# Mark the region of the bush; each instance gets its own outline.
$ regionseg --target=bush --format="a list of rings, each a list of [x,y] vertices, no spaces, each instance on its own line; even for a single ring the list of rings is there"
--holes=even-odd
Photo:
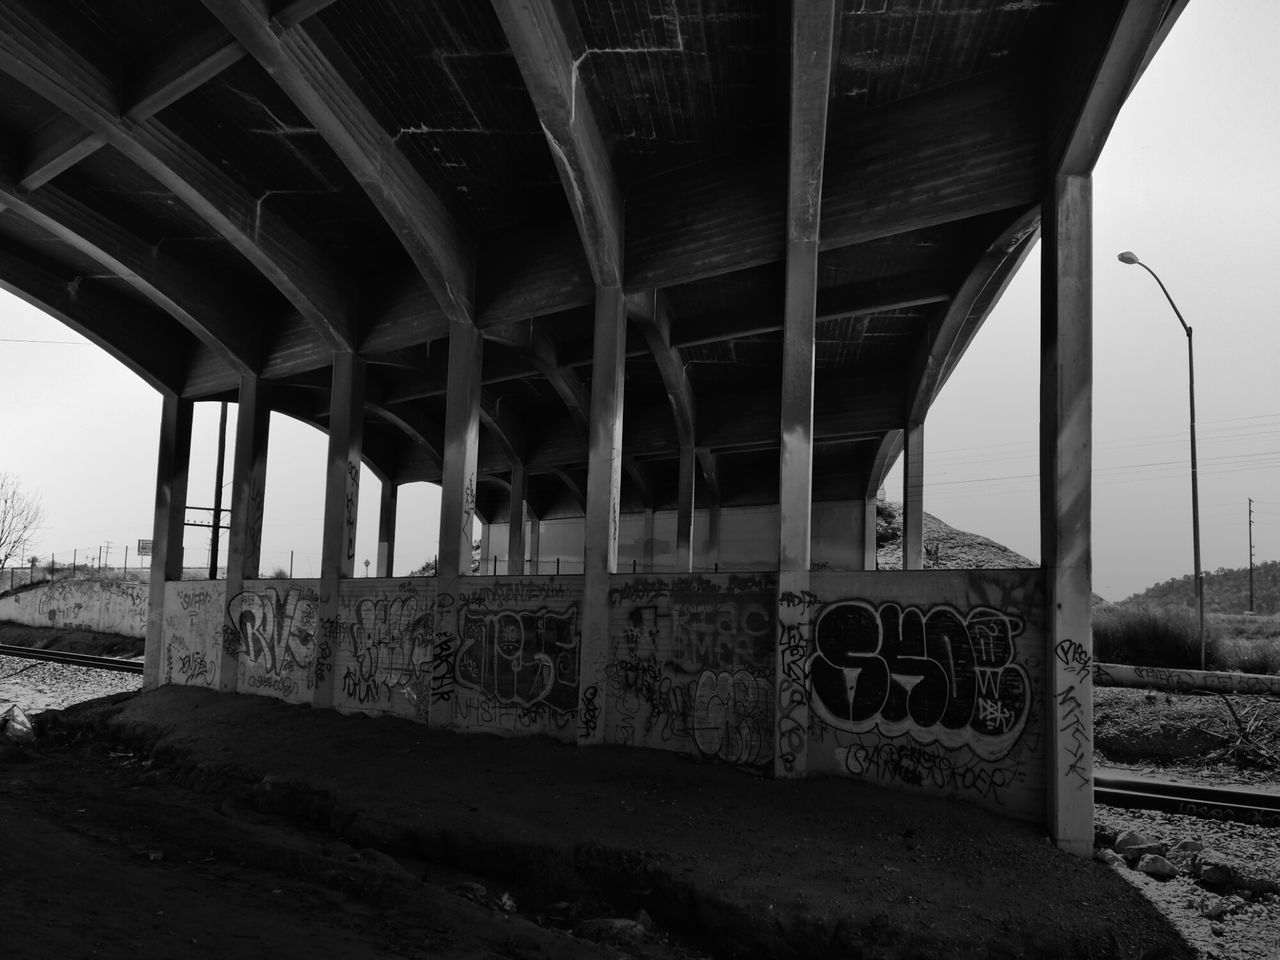
[[[1126,604],[1103,608],[1095,612],[1093,620],[1093,647],[1095,661],[1140,666],[1157,666],[1198,669],[1201,664],[1198,618],[1192,609],[1181,607],[1155,607],[1144,604]],[[1212,628],[1206,623],[1206,646],[1212,649]]]
[[[1215,637],[1210,646],[1209,652],[1210,668],[1214,669],[1255,674],[1280,674],[1280,645],[1273,640],[1240,638],[1226,639]]]

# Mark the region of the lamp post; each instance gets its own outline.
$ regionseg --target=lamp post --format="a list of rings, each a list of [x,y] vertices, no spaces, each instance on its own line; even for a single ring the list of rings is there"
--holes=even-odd
[[[1193,336],[1192,328],[1187,324],[1176,304],[1158,275],[1132,252],[1125,251],[1118,254],[1118,258],[1122,263],[1141,266],[1154,278],[1171,306],[1186,335],[1188,351],[1190,447],[1194,571],[1196,601],[1197,603],[1201,669],[1206,667],[1203,582],[1201,568],[1198,495],[1197,452],[1196,447]]]

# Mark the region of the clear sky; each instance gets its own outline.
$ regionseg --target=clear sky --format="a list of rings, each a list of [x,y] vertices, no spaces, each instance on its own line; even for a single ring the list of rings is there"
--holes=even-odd
[[[1208,571],[1248,563],[1247,500],[1255,499],[1254,550],[1259,561],[1280,559],[1280,283],[1280,194],[1275,187],[1280,118],[1269,97],[1280,85],[1280,65],[1272,48],[1280,29],[1280,4],[1270,0],[1192,0],[1122,112],[1094,176],[1094,588],[1115,600],[1192,569],[1188,444],[1186,338],[1156,283],[1140,267],[1119,264],[1116,253],[1131,249],[1161,275],[1195,335],[1203,567]],[[48,519],[27,554],[94,558],[110,542],[110,562],[136,564],[136,541],[151,536],[160,397],[123,367],[56,321],[0,292],[0,394],[7,414],[0,423],[0,467],[41,495]],[[926,425],[925,509],[953,526],[990,536],[1035,560],[1038,556],[1039,248],[1028,259],[940,396]],[[274,415],[262,563],[264,572],[290,565],[299,578],[318,575],[325,437],[308,426]],[[439,492],[423,483],[401,488],[396,573],[405,573],[435,552]],[[212,506],[217,406],[198,404],[189,503]],[[377,481],[364,471],[356,570],[376,558]],[[188,532],[187,565],[207,563],[206,535]],[[901,499],[900,469],[886,485],[890,499]]]

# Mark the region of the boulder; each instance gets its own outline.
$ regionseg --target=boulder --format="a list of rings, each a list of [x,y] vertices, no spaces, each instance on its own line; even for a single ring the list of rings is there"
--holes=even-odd
[[[1145,874],[1159,880],[1167,880],[1178,875],[1179,871],[1177,867],[1163,856],[1148,854],[1142,856],[1137,863],[1136,869]]]

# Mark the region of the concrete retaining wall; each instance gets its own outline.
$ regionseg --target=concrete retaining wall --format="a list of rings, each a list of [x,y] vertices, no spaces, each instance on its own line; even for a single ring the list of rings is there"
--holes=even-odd
[[[865,778],[896,786],[965,798],[1022,820],[1043,820],[1046,741],[1044,591],[1040,571],[813,573],[811,593],[782,601],[805,605],[808,635],[780,629],[777,576],[764,573],[611,576],[605,683],[583,699],[579,681],[583,577],[466,577],[453,595],[438,592],[435,579],[355,579],[341,583],[337,621],[318,622],[318,581],[256,581],[225,601],[220,583],[176,582],[166,592],[162,682],[216,685],[223,651],[236,654],[236,690],[301,703],[321,700],[320,689],[340,711],[395,715],[443,727],[515,735],[540,733],[573,743],[581,722],[602,725],[606,743],[667,750],[762,770],[771,768],[776,751],[805,750],[808,773]],[[775,674],[780,656],[801,679],[780,699]]]
[[[133,581],[67,579],[45,583],[0,599],[0,619],[32,626],[83,629],[139,638],[145,637],[150,587],[145,583]]]

